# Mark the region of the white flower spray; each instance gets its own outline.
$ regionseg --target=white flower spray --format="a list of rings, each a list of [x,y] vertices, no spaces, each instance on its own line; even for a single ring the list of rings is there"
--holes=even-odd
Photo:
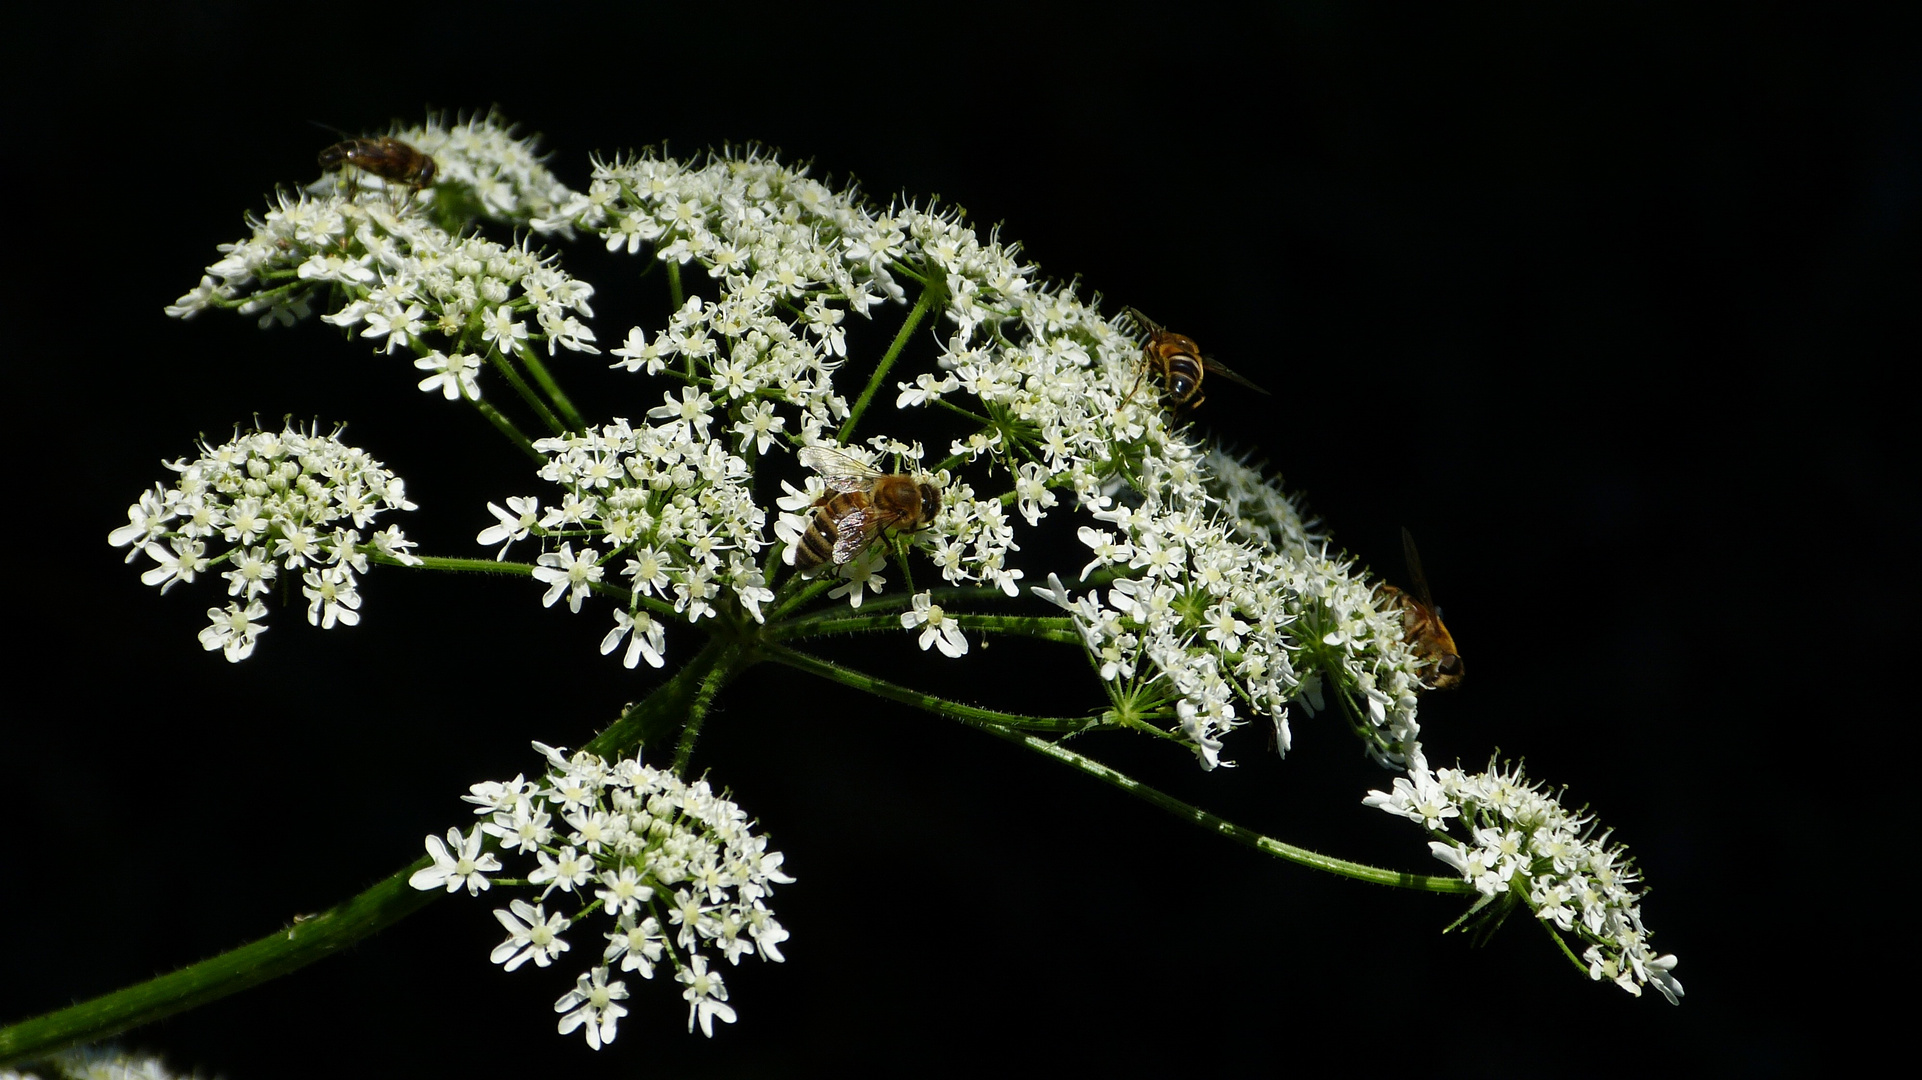
[[[1230,765],[1234,731],[1256,720],[1287,755],[1295,716],[1339,715],[1378,764],[1407,774],[1367,802],[1421,823],[1455,874],[1433,887],[1478,895],[1469,916],[1485,927],[1525,905],[1590,976],[1679,998],[1672,956],[1651,956],[1626,854],[1515,771],[1475,775],[1427,769],[1417,720],[1427,661],[1407,639],[1399,605],[1309,522],[1271,474],[1199,441],[1182,416],[1146,392],[1135,324],[1020,261],[1018,247],[975,232],[953,208],[898,202],[882,209],[753,147],[687,162],[651,152],[597,160],[586,192],[568,190],[494,116],[395,132],[437,161],[438,182],[417,193],[327,179],[278,200],[169,313],[225,308],[284,324],[313,314],[415,364],[422,390],[470,407],[534,459],[540,488],[506,498],[476,538],[495,561],[410,556],[397,529],[362,537],[376,512],[409,505],[398,482],[360,452],[311,433],[249,434],[175,467],[183,479],[143,495],[112,540],[156,562],[144,579],[167,590],[220,565],[235,599],[201,636],[235,661],[251,653],[266,613],[261,595],[279,572],[301,572],[317,626],[356,621],[355,577],[369,559],[433,570],[491,569],[530,577],[542,603],[581,613],[611,603],[601,649],[631,668],[683,664],[677,753],[668,769],[639,766],[632,746],[664,742],[661,729],[613,730],[572,758],[546,748],[547,775],[474,788],[483,823],[427,840],[430,862],[411,877],[419,890],[487,892],[510,852],[534,863],[519,880],[542,890],[495,913],[509,935],[492,954],[508,970],[566,962],[592,920],[591,962],[557,1003],[561,1028],[604,1046],[630,1001],[625,976],[671,966],[701,1030],[734,1020],[722,971],[749,954],[778,961],[785,933],[765,903],[781,867],[733,804],[682,778],[713,692],[749,664],[768,659],[976,724],[1279,855],[1349,875],[1394,882],[1394,874],[1313,856],[1184,806],[1062,744],[1061,736],[1127,731],[1181,746],[1205,770]],[[813,658],[795,646],[814,637],[857,632],[909,634],[925,653],[960,658],[989,631],[1080,648],[1107,703],[1093,716],[1036,718],[949,702]],[[547,359],[597,354],[588,287],[530,242],[579,235],[658,263],[671,305],[659,324],[627,328],[610,366],[649,383],[644,414],[588,423],[561,391]],[[909,528],[800,465],[831,453],[937,491],[939,510]],[[796,566],[795,551],[832,505],[856,548]],[[900,322],[884,354],[871,357],[850,319]],[[1080,542],[1079,567],[1029,564],[1042,540]],[[490,398],[498,384],[547,432],[528,436]],[[474,226],[491,222],[526,230],[512,245],[484,238]],[[906,348],[933,335],[932,357]]]
[[[198,458],[168,463],[178,477],[171,486],[158,484],[129,508],[129,523],[111,532],[109,543],[130,548],[128,562],[144,554],[156,563],[141,579],[165,592],[219,567],[233,601],[208,611],[210,625],[199,634],[203,647],[237,663],[252,653],[268,612],[263,600],[283,572],[300,580],[309,622],[325,629],[359,623],[358,576],[366,572],[370,553],[404,564],[419,563],[408,551],[413,545],[397,527],[365,532],[387,510],[413,510],[401,480],[364,452],[339,441],[338,432],[327,435],[291,426],[278,433],[250,430],[220,445],[205,444]]]
[[[626,759],[611,764],[591,753],[568,754],[536,742],[549,770],[538,780],[477,783],[466,798],[485,819],[465,837],[451,829],[447,845],[430,835],[426,842],[433,864],[415,873],[409,884],[421,890],[485,892],[504,868],[493,853],[481,854],[484,841],[520,858],[525,867],[519,883],[542,887],[536,903],[518,899],[494,913],[509,935],[490,954],[507,970],[554,965],[573,949],[567,933],[590,935],[589,966],[556,1004],[561,1035],[580,1029],[595,1050],[614,1039],[628,993],[622,974],[651,979],[663,964],[684,984],[690,1024],[711,1037],[714,1019],[735,1022],[722,973],[709,967],[715,957],[732,966],[749,956],[781,962],[780,943],[789,936],[767,906],[775,885],[793,881],[740,808],[701,781],[686,783],[673,774]]]

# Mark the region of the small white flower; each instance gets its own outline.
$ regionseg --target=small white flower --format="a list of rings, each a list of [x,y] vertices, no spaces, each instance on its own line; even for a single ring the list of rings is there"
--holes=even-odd
[[[479,400],[481,395],[478,383],[481,358],[473,354],[460,353],[450,356],[437,350],[413,361],[415,368],[431,373],[417,384],[419,390],[430,393],[439,391],[446,400],[452,401],[464,397],[469,400]]]
[[[596,1051],[615,1038],[618,1018],[628,1014],[626,1008],[616,1003],[629,997],[623,981],[607,982],[608,970],[605,966],[595,968],[579,977],[575,988],[560,998],[555,1005],[555,1011],[567,1013],[558,1022],[558,1032],[564,1036],[585,1025],[585,1036],[589,1046]]]
[[[601,654],[610,654],[632,630],[633,636],[623,657],[623,665],[632,670],[643,658],[651,667],[660,668],[664,665],[665,628],[646,611],[638,610],[633,613],[617,610],[614,614],[616,625],[601,641]]]
[[[237,603],[231,603],[225,608],[211,608],[207,613],[212,624],[200,631],[199,640],[206,651],[223,650],[228,662],[238,662],[252,654],[257,637],[267,629],[260,621],[267,615],[265,604],[253,599],[244,609]]]
[[[958,657],[968,652],[968,643],[959,625],[949,618],[941,607],[932,603],[931,592],[924,591],[914,596],[912,609],[900,615],[903,628],[912,629],[918,626],[923,628],[918,640],[919,647],[925,652],[932,644],[948,657]]]
[[[560,935],[570,927],[571,921],[558,913],[548,916],[541,905],[531,905],[520,899],[510,903],[510,910],[495,909],[496,919],[509,931],[509,939],[496,946],[490,955],[491,962],[503,964],[506,971],[513,971],[531,959],[540,967],[548,967],[559,954],[571,947]]]
[[[448,829],[445,846],[437,836],[429,835],[426,839],[427,850],[435,864],[415,872],[409,879],[410,887],[427,892],[444,885],[447,892],[452,893],[465,886],[471,895],[478,895],[492,884],[485,875],[501,871],[501,865],[494,854],[482,852],[483,832],[477,826],[463,839],[458,829]]]
[[[717,1017],[728,1024],[736,1021],[735,1011],[726,1003],[727,992],[720,972],[709,972],[706,957],[695,953],[689,965],[677,972],[677,978],[687,986],[682,995],[690,1004],[688,1031],[693,1032],[697,1020],[705,1037],[713,1037],[712,1020]]]
[[[579,613],[581,602],[601,579],[603,568],[597,563],[597,553],[590,547],[584,549],[578,558],[572,552],[570,543],[564,543],[559,551],[545,553],[538,558],[539,565],[531,572],[531,577],[550,585],[542,600],[543,606],[551,607],[564,594],[568,595],[570,611]]]

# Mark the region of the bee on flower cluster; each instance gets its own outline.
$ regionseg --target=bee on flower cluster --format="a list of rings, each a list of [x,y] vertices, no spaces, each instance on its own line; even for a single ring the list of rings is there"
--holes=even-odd
[[[1265,395],[1270,392],[1210,357],[1203,356],[1197,343],[1190,337],[1168,331],[1133,307],[1124,307],[1121,315],[1147,336],[1137,378],[1123,403],[1128,402],[1151,371],[1161,379],[1163,391],[1159,398],[1163,406],[1178,409],[1198,408],[1205,400],[1202,390],[1203,377],[1208,372],[1214,372],[1229,380]]]
[[[1428,662],[1424,672],[1423,686],[1440,690],[1452,689],[1461,683],[1464,671],[1454,640],[1442,620],[1440,610],[1434,604],[1411,533],[1405,527],[1402,531],[1405,558],[1415,592],[1413,596],[1392,585],[1382,584],[1379,588],[1385,599],[1402,613],[1405,640],[1417,655]]]
[[[433,158],[403,141],[387,136],[348,139],[325,148],[318,155],[319,164],[326,171],[349,165],[389,182],[404,185],[416,191],[433,185],[438,169]]]
[[[940,492],[934,485],[907,474],[886,474],[842,452],[817,445],[800,449],[800,462],[820,475],[831,492],[814,503],[810,523],[797,546],[794,565],[805,572],[830,561],[835,567],[849,563],[885,531],[911,533],[931,527],[942,506]]]

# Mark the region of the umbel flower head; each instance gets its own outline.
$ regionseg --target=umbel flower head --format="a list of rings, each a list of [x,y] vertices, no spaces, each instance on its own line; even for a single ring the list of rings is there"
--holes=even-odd
[[[1493,792],[1427,773],[1417,716],[1428,660],[1409,642],[1400,605],[1316,531],[1270,473],[1205,443],[1150,389],[1134,323],[1042,275],[996,234],[979,235],[953,207],[898,201],[883,208],[754,147],[687,162],[649,151],[596,161],[588,190],[572,192],[541,168],[531,146],[491,117],[394,133],[436,159],[438,182],[411,194],[331,178],[280,197],[169,312],[227,308],[286,323],[316,313],[428,373],[418,387],[471,407],[538,460],[530,486],[496,504],[477,542],[533,580],[543,604],[612,615],[600,647],[632,668],[687,659],[683,637],[710,634],[716,655],[807,660],[792,644],[836,629],[908,634],[929,656],[968,657],[970,633],[999,626],[981,607],[1040,598],[1060,613],[1016,617],[1083,651],[1107,703],[1084,727],[1136,730],[1184,747],[1206,770],[1227,764],[1230,733],[1258,720],[1287,753],[1292,710],[1341,716],[1380,765],[1409,770],[1382,806],[1428,824],[1442,856],[1482,893],[1473,916],[1497,917],[1519,903],[1588,944],[1587,970],[1635,989],[1649,980],[1679,996],[1671,957],[1648,957],[1633,893],[1582,896],[1555,856],[1594,839],[1516,776]],[[595,1048],[613,1039],[629,998],[626,974],[671,966],[689,1004],[689,1028],[734,1020],[719,960],[779,959],[784,932],[765,904],[781,866],[731,802],[670,772],[538,746],[550,764],[545,778],[475,786],[481,824],[432,838],[414,887],[481,894],[497,883],[540,889],[495,911],[508,936],[491,955],[509,971],[578,956],[582,926],[596,920],[587,964],[555,1006],[563,1034],[579,1030]],[[553,254],[484,237],[489,222],[548,236],[586,235],[652,261],[672,300],[608,351],[612,367],[642,382],[624,416],[580,417],[545,363],[597,354],[588,286],[567,276]],[[114,537],[162,563],[148,578],[166,588],[209,565],[169,509],[184,497],[156,487]],[[247,654],[264,608],[250,603],[207,632],[235,660]],[[1624,883],[1625,857],[1595,840],[1580,882]],[[923,493],[916,510],[883,510],[882,483]],[[526,436],[501,409],[517,397],[544,427]],[[1525,821],[1500,824],[1513,789],[1534,792]],[[861,320],[895,328],[884,353],[870,355]],[[354,603],[317,601],[309,616],[349,622]],[[1080,731],[1081,718],[1019,718],[1035,730]],[[1466,842],[1443,829],[1449,816],[1475,822]],[[515,853],[529,865],[518,880],[498,877]],[[1039,553],[1082,550],[1053,567]],[[1518,855],[1540,835],[1540,858]]]
[[[976,234],[953,209],[904,203],[881,209],[754,148],[692,163],[646,153],[597,163],[590,189],[556,212],[617,250],[648,253],[674,270],[691,266],[708,280],[658,328],[632,327],[612,353],[616,367],[676,384],[645,417],[537,444],[551,459],[541,473],[560,493],[520,496],[479,539],[488,546],[533,537],[541,544],[546,601],[579,604],[598,584],[617,580],[629,597],[602,646],[658,667],[669,646],[664,624],[726,614],[760,623],[783,581],[762,557],[769,543],[783,543],[785,567],[827,498],[823,478],[777,460],[804,447],[829,446],[879,473],[905,471],[939,490],[940,513],[913,539],[949,587],[985,587],[1013,597],[1031,574],[1019,566],[1024,532],[1077,527],[1093,557],[1081,574],[1086,593],[1055,584],[1042,593],[1074,616],[1119,717],[1133,723],[1164,719],[1208,768],[1221,762],[1222,736],[1252,714],[1270,719],[1287,750],[1287,706],[1320,701],[1321,675],[1297,676],[1301,619],[1316,650],[1367,705],[1358,710],[1371,753],[1395,765],[1419,734],[1414,718],[1420,662],[1403,643],[1400,624],[1350,562],[1328,556],[1288,500],[1253,468],[1196,444],[1151,396],[1137,393],[1140,348],[1129,327],[1019,260],[1017,248]],[[938,352],[926,366],[890,368],[892,351],[859,392],[838,382],[849,364],[847,319],[913,304],[908,323],[937,315]],[[899,623],[948,657],[966,653],[965,631],[943,606],[917,594]],[[845,582],[830,593],[856,607],[892,583],[875,556],[826,568]],[[752,484],[764,466],[784,470],[775,515],[760,508]],[[892,384],[895,420],[859,412],[884,384]],[[957,428],[942,459],[928,456],[926,433]],[[848,444],[854,425],[884,430]]]
[[[592,287],[565,274],[524,239],[508,245],[458,229],[460,212],[544,234],[567,233],[565,222],[548,222],[540,216],[573,194],[538,163],[531,148],[491,115],[450,125],[436,117],[423,127],[401,130],[396,136],[436,158],[439,179],[433,187],[398,202],[371,177],[350,187],[330,176],[299,192],[282,192],[263,217],[249,217],[250,237],[220,247],[224,257],[207,267],[200,284],[165,310],[184,319],[215,306],[259,316],[260,326],[289,325],[323,307],[323,321],[357,332],[390,356],[399,351],[426,375],[418,387],[451,400],[479,398],[481,366],[499,363],[544,343],[548,356],[558,348],[594,353],[593,334],[579,319],[591,316]]]
[[[494,853],[481,851],[485,839],[524,865],[523,884],[542,887],[534,902],[518,899],[494,913],[509,935],[491,954],[509,972],[528,964],[547,968],[573,949],[567,933],[587,931],[600,954],[556,1005],[562,1035],[582,1028],[591,1047],[613,1041],[629,990],[617,974],[635,973],[649,980],[664,963],[685,986],[690,1032],[697,1024],[711,1037],[713,1021],[735,1022],[723,975],[710,967],[716,958],[734,966],[747,956],[782,962],[779,944],[789,936],[767,906],[773,887],[793,880],[781,870],[783,855],[772,850],[738,806],[700,781],[692,783],[629,758],[611,764],[591,753],[572,755],[535,742],[550,767],[541,780],[477,783],[466,798],[485,819],[465,836],[451,829],[446,844],[431,834],[425,842],[433,864],[415,873],[409,883],[418,889],[485,891],[503,868]]]
[[[290,425],[279,432],[247,431],[222,444],[203,443],[198,458],[167,463],[178,476],[172,486],[157,484],[129,508],[129,523],[110,533],[110,544],[129,547],[128,563],[144,554],[156,564],[142,575],[142,581],[165,592],[219,566],[233,602],[208,611],[211,624],[199,634],[203,646],[236,662],[251,654],[268,612],[262,599],[284,572],[300,578],[309,622],[326,629],[359,622],[358,575],[367,571],[369,553],[377,552],[403,563],[415,561],[406,551],[412,545],[396,525],[370,532],[375,520],[387,510],[413,510],[401,480],[366,453],[331,435]]]
[[[548,491],[509,497],[479,539],[501,559],[528,540],[543,601],[579,611],[593,594],[622,597],[601,648],[658,668],[672,652],[669,627],[711,618],[757,625],[789,582],[797,547],[823,514],[829,478],[798,467],[797,451],[820,446],[877,473],[907,472],[939,494],[939,512],[911,537],[947,586],[1019,594],[1022,582],[1051,581],[1040,593],[1072,615],[1110,699],[1109,722],[1164,731],[1210,768],[1223,762],[1224,735],[1253,717],[1265,718],[1286,753],[1292,704],[1314,713],[1333,696],[1377,760],[1398,767],[1420,737],[1415,717],[1422,662],[1404,643],[1398,617],[1351,562],[1330,553],[1271,479],[1220,451],[1202,448],[1142,382],[1135,325],[1043,277],[995,234],[982,239],[953,208],[898,202],[883,209],[754,147],[690,162],[646,152],[597,162],[587,192],[569,191],[540,166],[531,146],[491,116],[394,132],[437,160],[439,182],[408,198],[330,178],[281,199],[171,313],[228,307],[290,320],[310,312],[415,358],[426,391],[477,401],[485,368],[529,368],[558,348],[593,354],[588,286],[567,276],[549,255],[488,240],[462,223],[509,222],[547,235],[596,234],[611,250],[649,254],[676,284],[677,304],[662,326],[633,326],[611,353],[616,369],[669,384],[644,417],[621,418],[532,441]],[[900,604],[899,626],[945,656],[964,656],[968,638],[953,605],[918,595]],[[888,573],[877,549],[813,569],[842,579],[825,597],[850,603],[911,586],[912,573]],[[1079,536],[1091,554],[1074,591],[1059,574],[1022,568],[1024,536],[1043,529]],[[875,365],[849,351],[849,315],[872,319],[911,306],[893,349]],[[925,360],[902,348],[931,317],[938,350]],[[771,470],[784,492],[771,507],[761,473]],[[934,432],[951,432],[943,458],[926,450]],[[870,514],[863,535],[891,535]],[[892,421],[868,410],[892,399]]]
[[[1675,1005],[1684,991],[1673,973],[1676,957],[1654,954],[1640,912],[1639,877],[1625,849],[1598,830],[1592,818],[1565,810],[1556,796],[1524,778],[1520,765],[1472,773],[1446,768],[1432,773],[1418,755],[1405,778],[1395,779],[1392,792],[1372,791],[1363,803],[1418,823],[1437,838],[1428,844],[1433,854],[1473,884],[1482,897],[1464,918],[1492,928],[1518,905],[1555,930],[1556,941],[1574,958],[1568,939],[1586,947],[1579,958],[1594,980],[1608,979],[1637,997],[1644,985],[1652,985]],[[1451,824],[1465,826],[1466,838],[1453,834]]]

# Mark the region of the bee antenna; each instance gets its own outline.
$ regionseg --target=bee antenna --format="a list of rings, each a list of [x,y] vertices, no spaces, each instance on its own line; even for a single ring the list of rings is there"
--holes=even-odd
[[[311,125],[333,133],[344,139],[353,138],[348,133],[338,127],[315,120],[309,119],[307,122]]]

